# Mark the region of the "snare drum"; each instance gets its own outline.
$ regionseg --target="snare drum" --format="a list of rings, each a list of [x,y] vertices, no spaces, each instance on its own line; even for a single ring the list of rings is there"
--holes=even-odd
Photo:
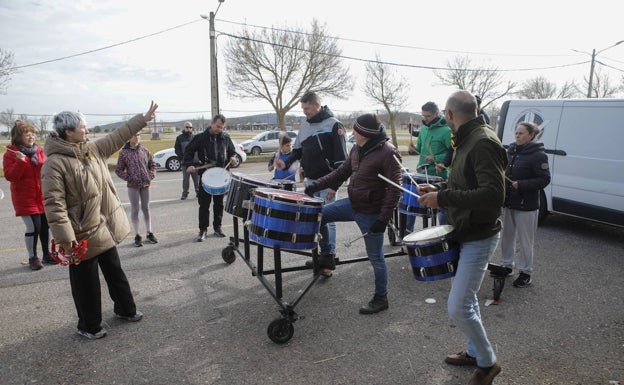
[[[407,235],[402,241],[407,247],[410,262],[415,279],[421,281],[433,281],[452,277],[455,275],[459,258],[459,244],[447,238],[454,228],[450,225],[441,225],[427,228],[417,232]]]
[[[310,197],[302,193],[266,188],[256,188],[251,207],[252,211],[251,220],[247,222],[250,239],[262,245],[270,247],[279,246],[283,249],[298,250],[314,249],[318,242],[321,218],[324,201],[319,198]]]
[[[205,192],[212,195],[221,195],[225,194],[229,191],[231,176],[229,172],[226,169],[218,167],[215,167],[205,170],[201,178],[202,186]]]
[[[397,210],[402,213],[409,215],[424,216],[429,216],[429,212],[428,208],[420,205],[417,198],[407,192],[403,191]],[[443,178],[436,176],[428,176],[424,174],[416,173],[404,173],[403,178],[402,187],[418,195],[418,193],[416,184],[435,183],[443,181]]]
[[[268,180],[251,176],[236,172],[232,172],[232,176],[230,186],[226,203],[224,207],[225,211],[234,216],[246,219],[248,218],[249,210],[249,205],[255,189],[259,187],[268,187],[277,189],[281,188],[279,182],[274,180]]]

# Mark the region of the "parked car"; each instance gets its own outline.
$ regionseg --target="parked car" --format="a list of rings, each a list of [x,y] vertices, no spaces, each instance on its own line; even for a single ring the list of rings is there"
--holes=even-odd
[[[273,152],[277,150],[279,146],[279,135],[283,132],[276,130],[259,133],[251,139],[244,141],[241,144],[244,150],[248,154],[257,155],[268,152]],[[297,131],[285,131],[294,141],[297,136]]]
[[[181,170],[181,160],[176,156],[174,148],[167,148],[169,149],[162,150],[155,153],[153,157],[157,168],[164,168],[170,171],[177,171]],[[238,164],[229,166],[232,168],[236,168],[242,163],[246,161],[247,155],[243,149],[242,145],[234,141],[233,141],[236,152],[236,155],[239,161]]]
[[[346,147],[347,155],[349,154],[352,148],[355,144],[355,138],[352,132],[350,133],[348,133],[346,139]]]

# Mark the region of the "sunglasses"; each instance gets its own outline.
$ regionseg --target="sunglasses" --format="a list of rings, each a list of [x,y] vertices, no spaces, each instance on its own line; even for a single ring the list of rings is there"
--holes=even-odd
[[[185,126],[185,128],[192,128],[192,126]]]

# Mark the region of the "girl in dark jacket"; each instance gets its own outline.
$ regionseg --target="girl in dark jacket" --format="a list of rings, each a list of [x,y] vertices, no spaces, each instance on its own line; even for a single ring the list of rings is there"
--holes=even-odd
[[[503,228],[501,241],[502,261],[503,266],[513,268],[516,240],[519,244],[518,270],[520,274],[512,285],[522,288],[530,286],[533,267],[533,254],[534,238],[538,219],[540,190],[547,186],[550,182],[548,159],[545,153],[543,144],[535,141],[540,129],[537,125],[527,122],[522,122],[517,125],[515,132],[515,142],[510,145],[507,152],[509,162],[505,172],[506,178],[506,195],[503,212]]]

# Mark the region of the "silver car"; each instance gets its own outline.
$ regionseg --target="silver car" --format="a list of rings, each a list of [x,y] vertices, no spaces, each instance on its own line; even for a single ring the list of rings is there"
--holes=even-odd
[[[258,155],[267,152],[273,152],[277,150],[279,146],[279,136],[283,131],[274,130],[259,133],[251,139],[242,142],[241,144],[244,150],[247,154]],[[289,137],[295,140],[297,136],[297,131],[286,131]]]

